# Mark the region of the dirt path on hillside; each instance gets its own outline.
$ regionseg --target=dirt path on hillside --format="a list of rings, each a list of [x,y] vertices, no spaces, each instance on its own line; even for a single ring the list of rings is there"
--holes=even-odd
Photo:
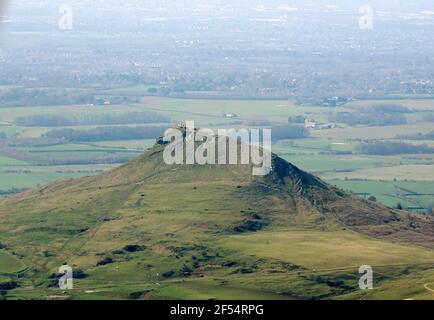
[[[434,293],[434,289],[432,289],[428,286],[431,284],[431,285],[434,284],[434,283],[426,283],[424,286],[425,289],[433,293]]]

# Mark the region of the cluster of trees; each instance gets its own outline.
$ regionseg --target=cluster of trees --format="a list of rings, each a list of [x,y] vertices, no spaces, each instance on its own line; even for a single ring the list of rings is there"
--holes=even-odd
[[[340,112],[334,117],[333,117],[332,121],[340,123],[344,123],[350,125],[358,125],[379,126],[400,125],[408,123],[406,117],[402,114],[397,114],[379,113],[374,115],[370,113],[360,113]]]
[[[422,145],[417,145],[406,143],[399,142],[395,142],[375,141],[377,142],[364,143],[360,144],[357,148],[359,153],[374,155],[385,155],[406,154],[429,153],[434,153],[434,148],[428,146],[424,144]]]
[[[377,105],[373,105],[362,109],[364,113],[387,114],[411,113],[413,111],[412,110],[402,105],[396,104],[379,104]]]
[[[304,116],[299,115],[292,117],[291,115],[288,119],[288,123],[292,123],[301,124],[305,123],[306,118]]]
[[[396,138],[400,139],[415,140],[434,140],[434,131],[432,131],[430,132],[425,134],[419,133],[413,135],[403,136],[399,136]]]
[[[20,126],[39,127],[54,127],[67,126],[90,125],[106,125],[129,124],[152,123],[165,123],[171,121],[166,117],[153,112],[128,112],[130,113],[114,114],[95,114],[73,115],[68,116],[62,115],[34,115],[18,117],[15,119],[15,123]]]
[[[130,127],[126,126],[118,127],[100,127],[90,130],[79,130],[67,128],[52,130],[44,134],[44,137],[61,139],[73,142],[87,142],[100,141],[123,140],[153,139],[161,135],[168,127]]]
[[[309,136],[309,131],[305,128],[303,126],[297,125],[292,125],[288,124],[290,125],[286,125],[274,126],[272,129],[272,138],[274,141],[279,140],[294,139],[301,138],[305,138]]]
[[[401,125],[407,123],[406,113],[411,113],[412,110],[404,106],[397,104],[379,104],[359,109],[359,112],[349,113],[351,112],[340,112],[330,120],[337,122],[344,123],[350,125],[359,125],[378,126]]]

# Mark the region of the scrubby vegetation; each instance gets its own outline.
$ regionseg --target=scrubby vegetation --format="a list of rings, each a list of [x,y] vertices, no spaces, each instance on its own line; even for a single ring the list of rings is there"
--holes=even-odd
[[[274,126],[272,129],[272,139],[275,140],[284,140],[289,139],[304,138],[309,136],[309,133],[307,129],[302,126],[298,125],[291,125],[290,124],[286,125]]]
[[[6,282],[0,282],[0,290],[6,290],[6,291],[15,289],[19,287],[19,284],[17,282],[13,281],[10,281]]]
[[[292,124],[296,123],[294,124],[304,124],[306,119],[304,116],[299,115],[297,116],[290,116],[288,119],[288,123]]]
[[[126,245],[123,249],[124,251],[132,253],[135,252],[139,252],[144,250],[144,246],[138,245]]]
[[[113,259],[109,257],[107,257],[103,259],[98,261],[96,265],[97,266],[102,266],[113,263]]]

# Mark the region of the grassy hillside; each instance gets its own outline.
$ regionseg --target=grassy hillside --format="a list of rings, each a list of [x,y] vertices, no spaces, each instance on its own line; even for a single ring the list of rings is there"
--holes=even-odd
[[[382,295],[368,295],[367,298],[386,297],[411,296],[415,290],[421,290],[419,281],[408,283],[408,293],[393,285],[394,281],[402,281],[409,275],[425,275],[434,263],[433,221],[429,218],[392,210],[356,197],[329,185],[274,155],[272,173],[265,177],[252,177],[250,166],[166,166],[162,160],[163,146],[154,146],[143,155],[122,166],[97,176],[55,183],[0,201],[0,241],[5,247],[1,252],[7,262],[0,264],[0,274],[12,280],[19,276],[19,288],[8,291],[7,298],[66,299],[233,299],[282,299],[359,298],[361,293],[358,287],[358,267],[369,263],[375,270],[375,285]],[[52,276],[64,262],[85,274],[75,281],[74,289],[63,293],[56,286],[57,280]]]

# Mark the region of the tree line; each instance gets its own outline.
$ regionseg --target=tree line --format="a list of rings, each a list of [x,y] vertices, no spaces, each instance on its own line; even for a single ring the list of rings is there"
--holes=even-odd
[[[406,135],[398,136],[396,137],[399,139],[416,140],[434,140],[434,131],[432,131],[430,132],[425,134],[421,133],[418,133],[413,135],[409,135],[405,136]]]
[[[339,112],[336,116],[332,117],[332,121],[340,123],[344,123],[350,125],[384,126],[407,124],[407,120],[405,116],[401,114],[378,114],[374,115],[370,113],[359,113],[343,112]]]
[[[163,134],[167,127],[160,126],[158,127],[145,127],[139,126],[133,127],[123,126],[119,127],[115,126],[109,126],[105,127],[100,127],[89,130],[80,130],[68,128],[58,129],[54,129],[44,134],[43,137],[52,138],[56,138],[72,142],[87,142],[104,141],[125,140],[154,139]]]
[[[100,127],[89,130],[82,130],[69,128],[55,129],[49,131],[42,136],[44,138],[54,138],[64,140],[71,142],[88,142],[103,141],[126,140],[149,139],[154,139],[162,135],[167,128],[163,126],[149,127],[138,126],[134,127],[124,126],[109,126],[105,127]],[[302,138],[308,137],[309,131],[302,126],[294,125],[281,125],[272,128],[272,140],[280,140]]]
[[[72,115],[68,116],[64,115],[33,115],[17,117],[15,123],[20,126],[37,127],[55,127],[68,126],[91,125],[111,125],[124,124],[157,123],[166,123],[170,121],[168,118],[162,115],[152,112],[144,111],[146,112],[133,112],[117,114],[116,113],[110,114],[94,114]]]
[[[376,105],[369,106],[361,109],[364,113],[385,114],[395,114],[406,113],[410,113],[413,111],[407,107],[404,106],[399,104],[378,104]]]
[[[375,141],[377,142],[362,143],[357,147],[357,151],[363,154],[376,155],[384,155],[407,154],[413,154],[434,153],[434,148],[428,146],[424,144],[422,145],[416,145],[408,143],[396,142]]]

